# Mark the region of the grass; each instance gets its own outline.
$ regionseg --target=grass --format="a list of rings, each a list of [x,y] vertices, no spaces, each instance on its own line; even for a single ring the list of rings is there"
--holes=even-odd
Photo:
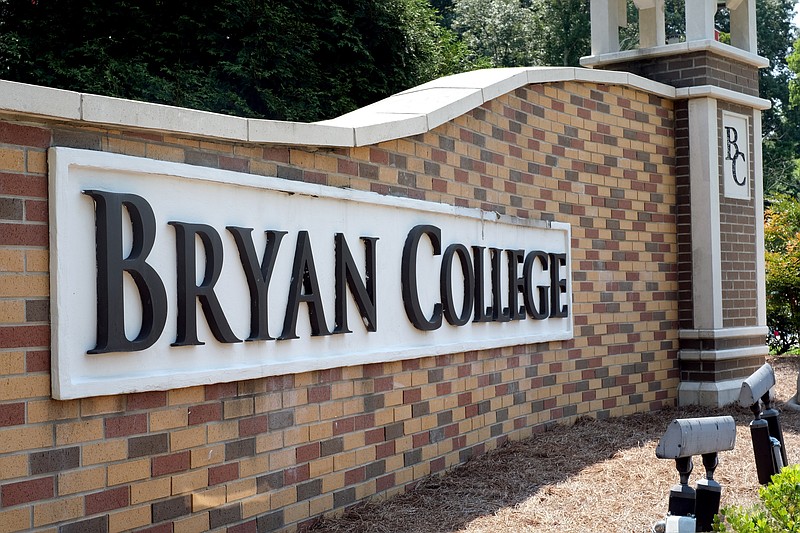
[[[348,510],[344,515],[319,520],[310,530],[314,532],[425,532],[535,532],[584,533],[588,531],[637,533],[650,531],[652,524],[666,515],[669,490],[679,480],[673,461],[655,459],[655,447],[668,424],[675,418],[732,415],[737,422],[737,442],[734,450],[720,454],[720,463],[713,477],[723,486],[722,505],[752,505],[758,501],[758,486],[748,425],[753,418],[748,410],[732,406],[719,409],[692,407],[666,409],[658,412],[600,421],[583,417],[571,426],[559,426],[520,442],[512,442],[439,475],[426,478],[413,490],[386,500],[376,499]],[[778,409],[795,394],[800,358],[782,356],[768,359],[776,371]],[[800,413],[784,409],[781,417],[790,464],[800,460]],[[691,484],[705,474],[702,465],[697,457]]]

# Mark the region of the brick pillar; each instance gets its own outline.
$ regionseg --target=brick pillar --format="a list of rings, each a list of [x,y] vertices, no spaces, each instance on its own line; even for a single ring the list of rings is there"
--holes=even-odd
[[[737,399],[742,380],[760,365],[768,351],[765,343],[766,321],[764,266],[762,171],[761,160],[761,111],[769,107],[769,102],[758,97],[758,69],[768,66],[767,60],[755,54],[755,10],[748,0],[728,0],[732,23],[732,46],[714,41],[713,17],[717,0],[691,0],[686,3],[687,31],[685,42],[674,44],[646,41],[647,48],[627,51],[616,50],[583,58],[583,66],[625,71],[676,87],[676,190],[679,255],[680,384],[678,398],[680,404],[724,405]],[[639,1],[636,7],[663,10],[663,3]],[[664,14],[647,13],[650,18]]]

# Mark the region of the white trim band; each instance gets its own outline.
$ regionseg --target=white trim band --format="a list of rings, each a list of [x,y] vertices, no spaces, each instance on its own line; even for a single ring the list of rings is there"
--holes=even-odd
[[[765,326],[758,326],[756,327],[726,328],[724,329],[683,329],[679,331],[679,339],[716,339],[739,338],[761,336],[766,336],[769,329]]]
[[[710,361],[717,361],[769,355],[769,349],[766,345],[740,348],[715,350],[695,350],[691,349],[679,351],[679,360]]]
[[[771,108],[772,104],[769,100],[744,94],[738,92],[712,85],[703,85],[694,87],[680,88],[676,89],[676,98],[680,99],[685,98],[691,99],[696,98],[705,98],[707,97],[731,103],[750,107],[760,110],[765,110]]]

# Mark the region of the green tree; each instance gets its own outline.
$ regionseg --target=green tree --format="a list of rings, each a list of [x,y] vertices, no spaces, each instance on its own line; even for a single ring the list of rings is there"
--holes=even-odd
[[[454,29],[459,33],[474,57],[487,57],[493,66],[565,65],[578,66],[580,57],[590,54],[590,31],[589,0],[453,0],[435,0],[435,5],[440,12],[445,14]]]
[[[539,21],[530,7],[522,5],[519,0],[456,0],[453,4],[453,28],[458,31],[466,46],[476,58],[487,57],[494,67],[527,66],[537,64],[540,59],[537,54],[536,41],[540,36]]]
[[[771,202],[765,214],[765,239],[767,322],[770,332],[768,338],[768,342],[772,350],[779,354],[784,353],[798,344],[800,332],[800,201],[790,196],[777,196]]]
[[[158,0],[103,2],[96,0],[0,0],[0,77],[11,80],[247,116],[306,121],[329,118],[436,77],[471,68],[465,60],[466,50],[451,31],[439,26],[437,12],[424,0],[282,0],[222,0],[218,1]]]
[[[760,96],[772,101],[772,108],[763,112],[763,138],[764,186],[766,193],[797,191],[800,185],[795,174],[795,163],[800,145],[800,113],[790,103],[790,86],[794,86],[796,70],[789,67],[788,57],[792,51],[794,42],[797,37],[797,31],[792,22],[796,0],[763,0],[756,3],[757,11],[758,54],[770,60],[770,67],[759,70],[759,86]]]
[[[591,40],[590,9],[588,0],[534,0],[531,7],[537,14],[542,32],[537,41],[540,49],[539,57],[543,65],[578,66],[581,57],[589,55],[591,50]]]

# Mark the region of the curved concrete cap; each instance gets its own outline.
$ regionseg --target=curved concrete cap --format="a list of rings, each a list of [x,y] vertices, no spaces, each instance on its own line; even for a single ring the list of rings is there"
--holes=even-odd
[[[675,88],[624,72],[602,71],[571,67],[526,67],[476,70],[440,78],[397,94],[331,120],[323,121],[316,124],[354,129],[354,146],[363,146],[406,136],[424,133],[491,100],[528,84],[569,81],[581,81],[630,86],[668,98],[675,98]]]
[[[48,88],[0,80],[0,112],[41,116],[57,120],[79,121],[89,124],[118,126],[176,135],[193,136],[243,142],[305,146],[346,147],[364,146],[427,132],[495,98],[529,84],[575,81],[627,86],[671,99],[693,95],[678,95],[675,88],[630,73],[570,67],[522,67],[478,70],[444,77],[407,90],[362,108],[330,120],[308,123],[243,118],[196,110]],[[725,94],[712,94],[707,91],[700,95],[727,99]],[[753,97],[747,98],[768,107],[768,101]]]

